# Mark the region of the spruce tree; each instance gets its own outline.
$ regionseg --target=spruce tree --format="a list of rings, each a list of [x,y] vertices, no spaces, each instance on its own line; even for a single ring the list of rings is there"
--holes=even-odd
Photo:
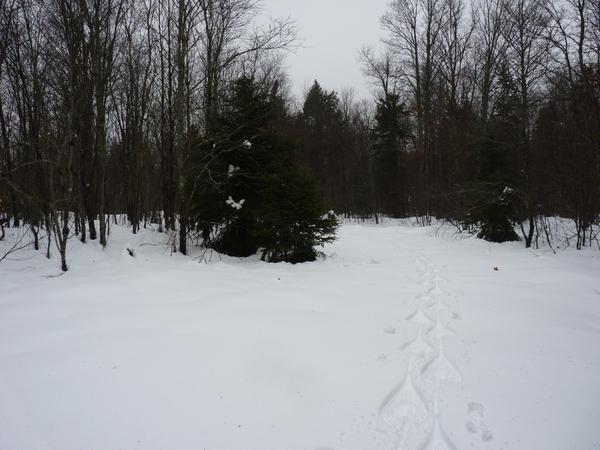
[[[481,226],[477,237],[492,242],[503,242],[520,240],[514,229],[514,225],[519,219],[519,198],[510,178],[505,150],[501,144],[492,137],[486,137],[479,145],[480,172],[479,179],[471,191],[469,222]]]
[[[347,126],[343,118],[339,99],[335,91],[325,91],[316,80],[307,94],[299,119],[299,127],[301,131],[300,142],[300,153],[304,166],[309,169],[317,181],[320,192],[327,205],[336,209],[345,209],[347,205],[341,187],[347,183],[348,172],[347,165],[348,161]]]
[[[380,210],[386,214],[397,215],[406,211],[406,204],[403,197],[405,193],[401,171],[402,167],[401,154],[407,133],[406,128],[406,114],[397,94],[388,94],[378,101],[376,106],[375,125],[372,131],[372,162],[376,192]]]
[[[244,257],[260,252],[262,259],[271,262],[285,261],[294,263],[313,260],[317,257],[316,247],[334,239],[337,221],[333,215],[324,214],[313,181],[301,172],[295,160],[292,141],[281,133],[279,124],[286,113],[283,103],[276,90],[268,91],[251,79],[246,77],[236,81],[219,120],[219,141],[211,144],[223,147],[222,157],[215,165],[213,189],[196,199],[195,204],[199,222],[204,230],[212,229],[215,235],[207,244],[226,255]]]
[[[495,111],[485,128],[478,146],[479,175],[471,190],[468,201],[470,207],[468,222],[480,226],[478,237],[491,242],[504,242],[521,240],[514,230],[514,224],[522,221],[522,204],[518,182],[516,156],[519,149],[518,140],[519,102],[515,85],[505,64],[501,71],[499,79],[500,95]]]

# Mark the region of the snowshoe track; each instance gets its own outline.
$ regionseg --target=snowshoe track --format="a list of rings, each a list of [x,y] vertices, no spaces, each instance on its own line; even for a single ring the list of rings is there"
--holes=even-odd
[[[459,370],[446,354],[444,347],[444,339],[457,334],[441,320],[439,312],[447,310],[453,316],[458,313],[449,305],[441,301],[446,293],[441,285],[446,280],[426,257],[416,254],[416,266],[424,292],[416,297],[419,302],[414,312],[404,319],[405,324],[418,324],[418,329],[415,337],[402,345],[401,349],[408,358],[406,372],[401,382],[391,390],[382,403],[379,412],[379,429],[387,439],[386,443],[390,450],[451,450],[456,448],[444,430],[438,407],[442,388],[445,383],[461,383],[462,377]]]

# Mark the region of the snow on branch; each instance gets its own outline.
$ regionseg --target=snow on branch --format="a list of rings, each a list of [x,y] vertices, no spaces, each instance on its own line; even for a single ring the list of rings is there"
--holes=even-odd
[[[241,210],[245,202],[245,199],[242,199],[238,202],[234,201],[230,195],[228,198],[228,200],[226,200],[226,204],[227,204],[234,209],[239,210],[237,211]]]

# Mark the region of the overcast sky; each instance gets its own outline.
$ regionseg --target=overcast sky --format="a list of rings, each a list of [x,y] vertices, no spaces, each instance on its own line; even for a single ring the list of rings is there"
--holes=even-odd
[[[387,9],[388,0],[264,0],[265,14],[274,17],[283,17],[292,16],[300,30],[300,37],[304,38],[304,46],[288,56],[288,71],[294,85],[294,92],[299,96],[303,91],[305,86],[310,85],[316,79],[328,90],[338,90],[343,87],[354,86],[359,97],[369,97],[370,89],[363,76],[357,58],[360,49],[364,44],[378,45],[383,34],[380,29],[379,18]]]

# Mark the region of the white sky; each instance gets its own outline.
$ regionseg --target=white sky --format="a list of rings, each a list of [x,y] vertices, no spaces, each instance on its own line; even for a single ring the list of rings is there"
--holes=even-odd
[[[265,14],[274,17],[290,17],[295,20],[300,32],[300,37],[304,39],[304,45],[293,54],[288,54],[288,72],[293,82],[295,95],[299,96],[316,78],[323,87],[329,90],[351,86],[355,87],[357,97],[370,97],[370,88],[361,72],[360,66],[357,60],[359,50],[366,44],[377,46],[384,33],[380,30],[379,19],[387,9],[388,0],[263,0]]]

